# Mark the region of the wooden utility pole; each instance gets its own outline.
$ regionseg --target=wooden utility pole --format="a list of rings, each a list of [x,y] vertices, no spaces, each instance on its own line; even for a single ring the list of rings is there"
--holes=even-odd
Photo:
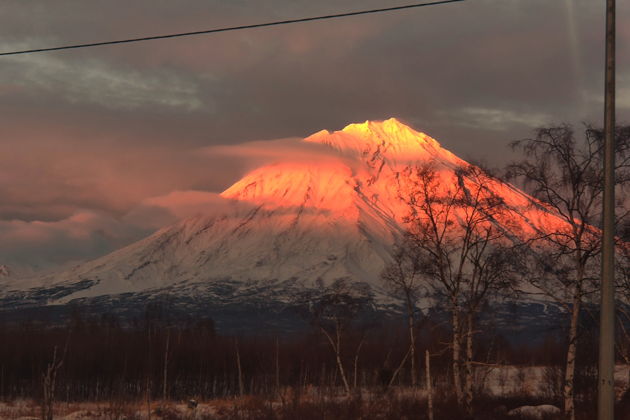
[[[604,189],[601,288],[600,328],[598,393],[598,420],[614,420],[614,404],[615,400],[614,383],[614,370],[615,360],[614,343],[615,337],[614,268],[615,200],[614,196],[615,182],[614,170],[615,150],[615,4],[615,0],[606,0],[606,50],[604,136]]]

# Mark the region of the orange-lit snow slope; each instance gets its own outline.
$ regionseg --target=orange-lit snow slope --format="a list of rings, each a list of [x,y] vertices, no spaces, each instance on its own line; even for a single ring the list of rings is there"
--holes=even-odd
[[[55,277],[55,281],[95,280],[98,284],[63,299],[128,292],[167,287],[174,284],[230,279],[242,287],[258,282],[296,287],[313,285],[319,279],[327,281],[346,276],[378,286],[380,273],[389,256],[394,238],[404,230],[402,219],[407,210],[399,198],[399,186],[405,186],[404,168],[431,163],[438,173],[441,191],[447,192],[457,185],[456,171],[469,165],[439,145],[438,141],[393,119],[352,124],[337,132],[320,131],[301,141],[325,151],[314,154],[311,160],[280,161],[254,170],[222,193],[223,198],[230,199],[232,208],[218,215],[201,215],[162,229],[144,240]],[[549,230],[562,226],[562,222],[541,206],[532,206],[532,199],[512,186],[491,179],[485,186],[504,200],[508,210],[496,223],[514,232],[515,236],[526,236],[536,229]],[[474,186],[475,180],[466,178],[465,185]]]
[[[324,223],[342,219],[352,223],[361,223],[371,218],[376,219],[385,226],[396,226],[396,231],[403,226],[402,218],[408,210],[400,199],[400,192],[410,187],[403,173],[405,168],[429,164],[435,169],[439,178],[440,194],[448,194],[457,184],[456,170],[468,168],[469,164],[442,147],[436,140],[407,126],[394,118],[384,121],[369,121],[359,124],[352,124],[337,132],[320,131],[302,141],[328,146],[337,159],[314,160],[310,162],[281,162],[255,170],[222,193],[224,197],[250,203],[265,209],[283,208],[325,215]],[[536,228],[545,229],[562,227],[565,223],[540,206],[532,206],[533,199],[512,186],[490,178],[484,181],[485,186],[504,201],[508,209],[505,218],[510,221],[511,228],[519,231],[517,236],[531,234]],[[467,177],[465,182],[474,189],[476,180]]]

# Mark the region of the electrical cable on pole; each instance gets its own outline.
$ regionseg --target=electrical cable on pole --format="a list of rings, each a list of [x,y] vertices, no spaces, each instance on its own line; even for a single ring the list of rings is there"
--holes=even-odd
[[[268,27],[307,22],[362,15],[397,11],[416,8],[446,4],[465,1],[466,0],[440,0],[427,3],[420,3],[398,6],[334,14],[319,16],[286,20],[255,24],[187,32],[162,35],[149,36],[136,38],[70,45],[45,48],[30,49],[18,51],[0,52],[0,56],[19,55],[26,54],[93,47],[111,45],[131,43],[154,40],[174,38],[234,31],[249,29]]]

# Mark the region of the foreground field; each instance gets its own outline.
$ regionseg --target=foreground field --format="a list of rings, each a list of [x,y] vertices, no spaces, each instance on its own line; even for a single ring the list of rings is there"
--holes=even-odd
[[[316,399],[306,396],[290,396],[290,400],[253,397],[245,397],[208,401],[197,404],[153,401],[150,405],[140,402],[126,403],[118,401],[94,403],[59,403],[56,408],[54,419],[65,420],[241,420],[288,420],[292,419],[309,420],[329,419],[333,420],[372,419],[394,420],[403,419],[428,419],[426,399],[419,395],[415,397],[407,390],[402,392],[390,393],[385,395],[347,398],[328,398],[320,397]],[[553,414],[560,410],[550,405],[541,405],[542,401],[529,398],[528,402],[536,405],[522,407],[526,400],[513,398],[514,399],[488,399],[479,406],[474,419],[500,420],[528,418],[561,419],[559,415]],[[41,420],[41,412],[36,401],[19,400],[9,403],[0,403],[0,418],[4,420]],[[444,401],[435,405],[434,419],[465,419],[466,417],[455,409],[454,404]],[[534,416],[525,416],[518,414],[532,412]]]
[[[60,401],[55,404],[54,420],[288,420],[328,420],[380,419],[384,420],[429,419],[427,393],[422,388],[392,387],[388,389],[356,389],[352,396],[344,396],[342,388],[305,386],[284,388],[272,395],[246,396],[199,401],[192,399],[186,401],[130,400],[119,399],[95,402],[70,402]],[[554,372],[544,367],[509,367],[487,370],[478,369],[480,387],[475,401],[474,416],[466,416],[449,396],[448,390],[440,386],[433,396],[434,401],[433,416],[434,420],[465,420],[564,419],[559,408],[560,402],[554,390],[550,388],[549,381],[553,380]],[[0,402],[0,420],[39,420],[43,418],[39,400],[17,399],[12,401]],[[630,420],[630,400],[627,390],[628,366],[619,366],[616,373],[618,397],[617,420]],[[578,402],[577,420],[594,419],[594,400]]]

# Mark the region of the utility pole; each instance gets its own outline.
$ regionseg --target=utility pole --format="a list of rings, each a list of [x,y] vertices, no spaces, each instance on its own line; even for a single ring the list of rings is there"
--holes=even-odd
[[[614,420],[614,406],[615,400],[614,377],[615,353],[614,349],[615,331],[614,282],[614,267],[615,201],[614,197],[615,181],[614,177],[615,143],[615,0],[606,0],[606,49],[604,133],[604,188],[601,284],[600,329],[599,356],[598,402],[598,420]]]

